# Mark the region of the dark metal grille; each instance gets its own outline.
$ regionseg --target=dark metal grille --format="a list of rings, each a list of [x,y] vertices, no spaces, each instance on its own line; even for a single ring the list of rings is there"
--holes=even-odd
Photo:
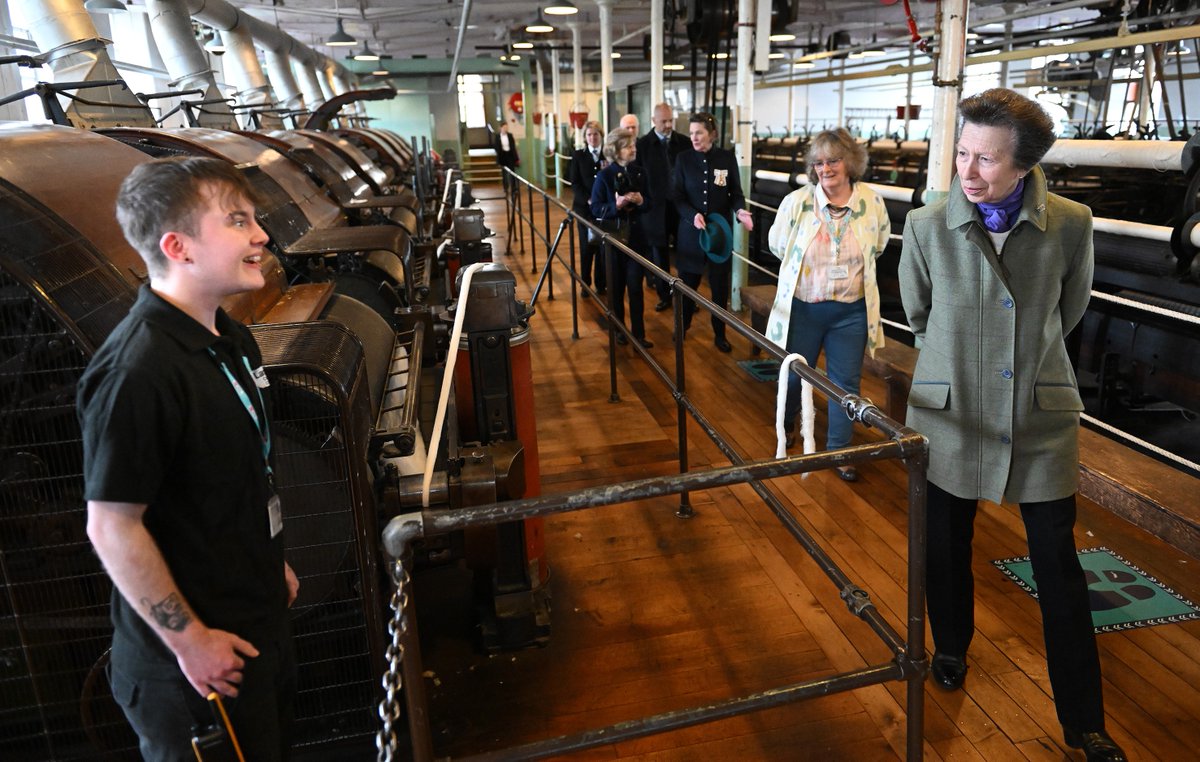
[[[82,448],[74,404],[76,383],[88,361],[88,353],[35,293],[21,285],[6,266],[0,270],[0,740],[5,760],[63,760],[96,758],[99,751],[130,751],[135,743],[131,732],[109,696],[103,669],[112,633],[108,608],[111,586],[87,540],[82,479]]]
[[[285,517],[286,556],[301,580],[300,595],[292,611],[300,680],[293,745],[302,746],[369,736],[375,732],[373,706],[382,658],[372,653],[380,637],[374,564],[363,564],[362,558],[374,555],[374,505],[365,471],[365,435],[371,424],[361,345],[343,328],[331,323],[253,327],[270,375],[276,465]]]

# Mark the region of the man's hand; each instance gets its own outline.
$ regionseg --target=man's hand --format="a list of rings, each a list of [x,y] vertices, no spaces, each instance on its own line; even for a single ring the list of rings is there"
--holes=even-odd
[[[195,690],[203,697],[213,690],[227,697],[237,697],[242,680],[242,672],[245,662],[244,657],[251,658],[259,656],[259,652],[252,644],[229,632],[208,628],[196,621],[185,638],[179,638],[174,646],[177,661],[184,675]]]
[[[288,592],[287,604],[290,608],[297,598],[300,585],[298,578],[289,564],[285,560],[284,565],[284,573]]]
[[[706,229],[706,222],[702,213],[697,213],[694,218],[693,224],[696,229],[701,230]]]

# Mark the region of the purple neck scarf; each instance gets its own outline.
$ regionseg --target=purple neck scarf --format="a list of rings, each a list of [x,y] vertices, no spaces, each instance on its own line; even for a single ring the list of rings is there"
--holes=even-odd
[[[981,202],[976,204],[983,218],[983,224],[988,231],[995,233],[1007,232],[1015,223],[1022,205],[1024,185],[1024,178],[1021,178],[1012,193],[998,203],[991,203]]]

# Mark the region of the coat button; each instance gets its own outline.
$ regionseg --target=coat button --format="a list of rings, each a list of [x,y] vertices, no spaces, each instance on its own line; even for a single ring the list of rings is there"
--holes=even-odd
[[[1002,306],[1006,309],[1012,309],[1014,305],[1014,301],[1010,298],[1006,298],[1002,300]]]
[[[1006,444],[1006,445],[1011,443],[1011,439],[1009,436],[1005,435],[1001,435],[1000,440],[1001,443]]]
[[[1003,378],[1008,379],[1013,378],[1013,372],[1009,369],[1003,369],[1000,374]]]

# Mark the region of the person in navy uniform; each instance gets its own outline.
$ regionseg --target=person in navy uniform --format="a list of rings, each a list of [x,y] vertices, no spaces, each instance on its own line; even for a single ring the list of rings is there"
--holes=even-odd
[[[669,238],[673,237],[678,225],[678,215],[673,204],[663,202],[669,197],[674,164],[679,155],[692,149],[688,138],[673,130],[674,112],[667,103],[659,103],[653,110],[652,129],[637,141],[637,162],[645,171],[647,182],[647,193],[654,202],[644,216],[645,232],[652,262],[669,274]],[[658,300],[654,310],[662,311],[671,307],[669,282],[658,278],[652,278]]]
[[[676,264],[680,279],[691,288],[697,289],[707,266],[712,301],[723,309],[728,307],[731,285],[732,259],[720,264],[710,263],[700,243],[700,231],[706,227],[705,216],[715,213],[723,215],[732,222],[735,217],[749,232],[753,227],[752,218],[745,205],[737,161],[733,152],[713,145],[717,135],[716,119],[710,114],[700,111],[690,117],[689,134],[693,150],[682,153],[676,159],[671,188],[671,199],[678,213]],[[715,314],[712,319],[715,345],[719,351],[727,353],[733,349],[725,336],[725,325]],[[690,299],[684,301],[683,322],[685,334],[690,326],[696,307]]]
[[[649,201],[642,191],[645,186],[644,172],[633,161],[636,156],[636,133],[620,128],[609,133],[604,140],[604,154],[610,163],[601,170],[595,179],[590,204],[595,219],[616,238],[643,256],[646,248],[642,217],[649,207]],[[649,348],[654,344],[645,338],[642,285],[643,268],[640,263],[612,245],[609,251],[613,259],[609,264],[612,311],[619,322],[624,320],[624,292],[628,291],[630,332],[642,347]],[[623,344],[627,341],[622,333],[617,333],[617,342]]]
[[[584,127],[585,147],[574,151],[568,170],[568,179],[572,185],[573,197],[572,210],[583,220],[593,220],[590,203],[595,177],[607,162],[602,153],[603,128],[599,121],[587,121]],[[599,242],[590,240],[589,229],[583,222],[578,222],[577,250],[581,253],[579,274],[584,284],[595,287],[599,295],[605,295],[607,279],[603,255]]]

